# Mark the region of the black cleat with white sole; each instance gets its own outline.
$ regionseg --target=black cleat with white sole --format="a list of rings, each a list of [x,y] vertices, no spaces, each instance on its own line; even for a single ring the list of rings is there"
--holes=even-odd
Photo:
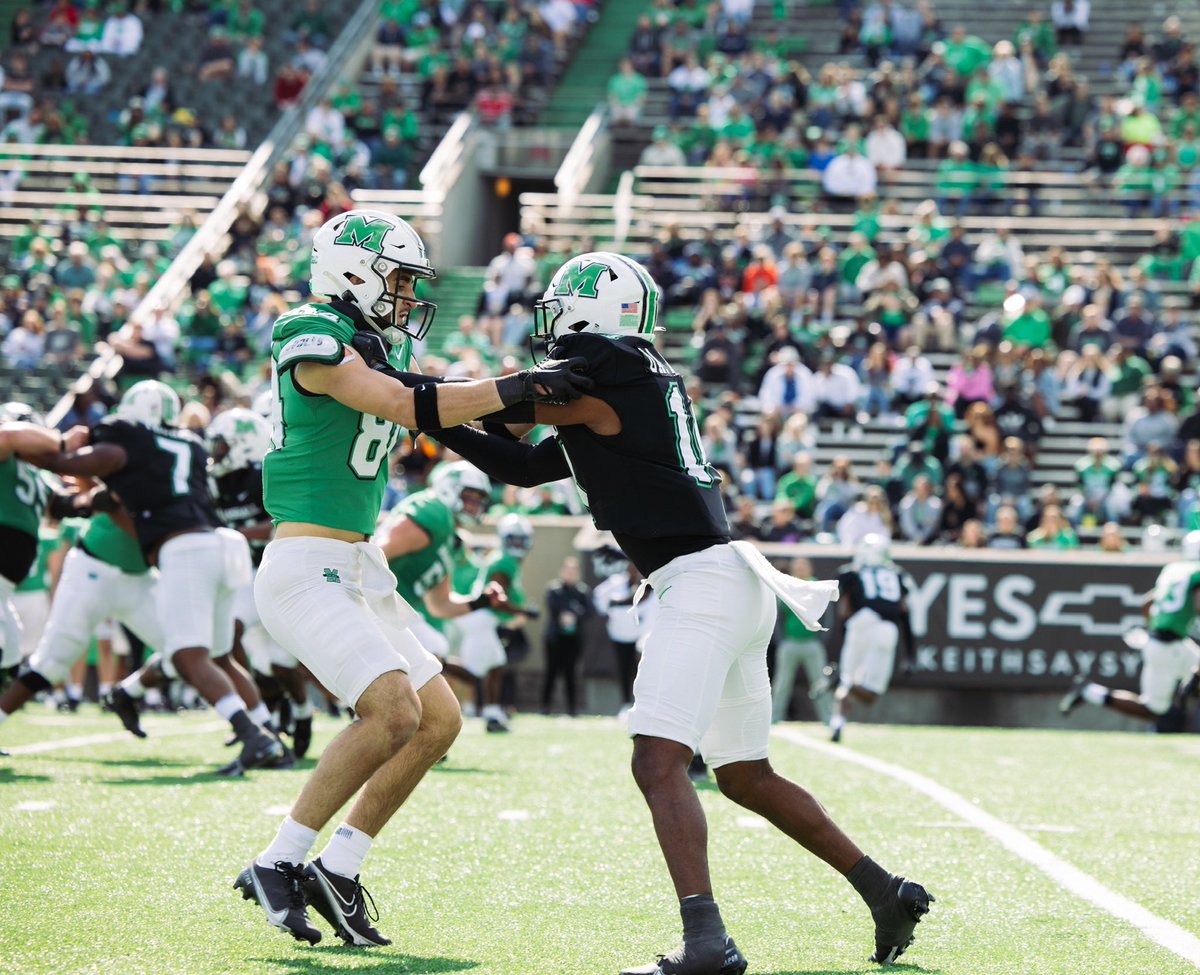
[[[308,902],[320,913],[348,946],[379,946],[392,944],[391,940],[380,933],[372,924],[379,917],[372,897],[359,881],[359,877],[347,878],[326,869],[319,856],[304,868],[303,879]]]
[[[140,728],[140,718],[138,701],[121,687],[117,685],[110,693],[108,702],[112,710],[120,720],[122,724],[130,733],[139,738],[146,738],[146,733]]]
[[[623,969],[620,975],[743,975],[749,964],[729,935],[725,934],[719,939],[680,945],[668,954],[659,956],[658,961],[645,965]]]
[[[233,886],[241,891],[243,899],[254,900],[265,911],[268,923],[290,933],[295,939],[315,944],[321,940],[322,934],[310,921],[307,915],[302,868],[296,864],[280,862],[271,867],[264,867],[254,861],[239,874]]]
[[[881,964],[891,964],[913,943],[915,926],[929,910],[935,899],[919,884],[901,877],[893,877],[889,884],[888,896],[882,905],[872,910],[875,926],[875,951],[869,960]]]
[[[292,748],[296,759],[303,759],[307,753],[312,741],[313,722],[311,717],[295,719],[292,733],[293,741]]]

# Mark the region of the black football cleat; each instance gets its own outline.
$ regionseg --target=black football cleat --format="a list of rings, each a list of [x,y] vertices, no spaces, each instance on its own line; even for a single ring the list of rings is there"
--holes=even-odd
[[[379,946],[392,944],[391,940],[380,933],[372,924],[379,917],[372,897],[356,876],[351,880],[326,869],[318,856],[303,869],[303,881],[308,901],[325,919],[348,946]]]
[[[295,719],[292,735],[293,741],[292,748],[297,759],[303,759],[306,755],[312,740],[312,718]]]
[[[288,760],[290,753],[284,744],[273,734],[258,726],[254,726],[253,730],[244,737],[242,750],[237,758],[217,770],[216,774],[223,777],[241,777],[246,771],[257,768],[287,768],[294,764],[294,758],[289,764]]]
[[[930,909],[930,904],[936,900],[921,885],[901,877],[893,877],[889,884],[889,894],[883,905],[872,910],[875,926],[875,952],[868,960],[881,964],[891,964],[913,943],[915,926]]]
[[[146,733],[140,728],[139,702],[121,687],[117,686],[110,692],[109,703],[113,711],[127,730],[136,737],[145,739]]]
[[[1061,699],[1059,705],[1060,713],[1064,716],[1068,715],[1084,702],[1084,689],[1087,681],[1082,677],[1075,677],[1071,688]]]
[[[322,934],[310,921],[307,915],[302,869],[299,865],[283,862],[276,863],[273,868],[264,867],[254,861],[239,874],[233,886],[241,891],[243,899],[254,900],[265,911],[268,923],[290,933],[295,939],[315,944],[321,940]]]
[[[747,960],[737,947],[729,935],[725,934],[722,941],[715,940],[679,946],[668,954],[659,956],[658,961],[645,965],[623,969],[620,975],[743,975],[748,965]]]

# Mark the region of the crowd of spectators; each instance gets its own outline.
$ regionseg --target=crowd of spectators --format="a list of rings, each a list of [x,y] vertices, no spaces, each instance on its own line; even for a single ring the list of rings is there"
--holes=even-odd
[[[1112,188],[1133,215],[1174,213],[1187,195],[1200,201],[1200,80],[1193,49],[1176,15],[1166,18],[1156,41],[1149,40],[1135,21],[1114,57],[1113,78],[1121,94],[1094,95],[1089,79],[1077,74],[1071,54],[1088,33],[1088,0],[1055,0],[1047,16],[1037,7],[1024,12],[1011,36],[986,43],[961,24],[944,26],[931,0],[875,0],[847,4],[840,51],[856,57],[826,63],[811,73],[796,55],[795,42],[773,26],[751,37],[750,7],[737,0],[703,5],[658,3],[638,20],[627,57],[607,88],[615,122],[637,122],[646,102],[649,78],[663,79],[671,124],[659,131],[643,163],[755,167],[761,170],[811,169],[817,175],[812,194],[819,205],[851,208],[855,200],[880,193],[915,159],[936,160],[938,196],[943,212],[988,214],[1007,198],[998,191],[1017,185],[1026,187],[1029,212],[1038,213],[1037,170],[1085,171],[1090,181]]]

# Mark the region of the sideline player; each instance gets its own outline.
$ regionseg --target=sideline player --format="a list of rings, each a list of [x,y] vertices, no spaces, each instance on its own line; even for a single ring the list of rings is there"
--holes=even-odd
[[[840,602],[839,614],[844,624],[844,636],[839,665],[840,678],[829,723],[831,740],[839,743],[850,710],[856,704],[873,705],[889,686],[895,667],[897,649],[902,639],[906,658],[911,658],[913,641],[906,595],[911,586],[907,576],[891,561],[888,541],[883,535],[867,534],[858,544],[853,562],[841,570],[839,577]]]
[[[247,539],[256,573],[273,530],[273,523],[264,506],[263,495],[262,462],[270,443],[271,429],[267,419],[253,411],[239,407],[217,414],[206,431],[215,510],[224,525],[239,532]],[[298,759],[306,756],[312,737],[312,714],[307,677],[299,667],[298,662],[272,639],[262,624],[254,602],[253,585],[251,581],[236,591],[233,608],[235,621],[234,656],[245,655],[266,705],[264,686],[282,688],[289,703],[294,754]]]
[[[1082,676],[1060,702],[1061,714],[1068,715],[1082,703],[1108,708],[1126,716],[1158,723],[1168,714],[1182,685],[1189,688],[1177,697],[1185,699],[1200,678],[1200,647],[1189,635],[1200,611],[1200,529],[1184,535],[1179,558],[1162,569],[1144,607],[1148,618],[1148,631],[1138,628],[1126,636],[1126,644],[1142,653],[1143,661],[1138,694],[1086,681]]]
[[[748,963],[725,931],[709,880],[705,817],[686,770],[696,750],[710,762],[722,793],[758,814],[847,877],[871,910],[875,923],[875,961],[890,963],[911,943],[914,929],[932,899],[921,885],[884,871],[847,837],[810,793],[774,772],[767,758],[772,708],[765,653],[776,617],[776,594],[813,628],[837,589],[832,583],[809,583],[779,574],[749,543],[731,542],[716,470],[706,462],[684,381],[651,344],[661,294],[645,269],[625,256],[600,252],[575,257],[558,270],[536,308],[535,334],[546,336],[550,355],[584,357],[595,393],[565,406],[535,405],[526,421],[555,424],[558,433],[535,446],[465,427],[436,434],[441,441],[495,478],[527,487],[572,475],[588,503],[597,529],[608,529],[655,590],[660,615],[645,643],[627,726],[634,739],[633,774],[650,808],[657,836],[680,902],[684,942],[655,963],[625,972],[651,975],[741,975]]]
[[[592,384],[573,370],[580,362],[552,362],[503,378],[442,384],[403,370],[410,365],[412,340],[424,336],[436,306],[415,297],[416,282],[436,276],[420,238],[405,221],[381,211],[354,209],[330,219],[313,236],[311,292],[326,297],[279,316],[272,333],[273,441],[264,463],[265,502],[277,526],[255,581],[255,601],[267,631],[326,687],[355,710],[356,720],[326,747],[319,763],[270,845],[243,870],[234,885],[263,908],[269,923],[313,944],[322,936],[306,916],[306,897],[347,942],[362,945],[390,943],[370,921],[358,873],[373,839],[456,737],[462,722],[457,700],[440,674],[440,663],[407,629],[418,614],[396,594],[396,581],[378,546],[371,544],[387,479],[387,458],[403,427],[432,429],[495,413],[542,396],[570,399]],[[358,792],[323,853],[304,866],[319,829]]]
[[[243,746],[237,761],[221,771],[234,773],[278,762],[286,755],[283,744],[253,719],[247,708],[259,703],[253,684],[246,678],[239,693],[228,670],[213,661],[229,653],[233,635],[232,595],[251,576],[249,549],[243,536],[217,525],[208,490],[206,451],[197,436],[176,426],[180,411],[180,398],[170,387],[156,380],[144,380],[127,389],[114,412],[91,431],[90,445],[37,462],[55,472],[102,479],[109,491],[96,495],[91,504],[112,508],[121,503],[130,514],[145,561],[158,567],[157,612],[163,640],[159,648],[164,667],[177,671],[231,727]],[[130,732],[142,737],[133,700],[155,682],[156,664],[152,662],[125,679],[112,695],[113,708]]]

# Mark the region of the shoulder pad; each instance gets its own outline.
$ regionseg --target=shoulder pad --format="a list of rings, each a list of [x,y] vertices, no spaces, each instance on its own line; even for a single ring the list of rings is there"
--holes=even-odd
[[[327,306],[309,305],[302,306],[280,317],[274,325],[272,339],[277,367],[285,368],[301,361],[314,361],[331,364],[342,361],[343,345],[350,342],[356,330],[354,323]]]

